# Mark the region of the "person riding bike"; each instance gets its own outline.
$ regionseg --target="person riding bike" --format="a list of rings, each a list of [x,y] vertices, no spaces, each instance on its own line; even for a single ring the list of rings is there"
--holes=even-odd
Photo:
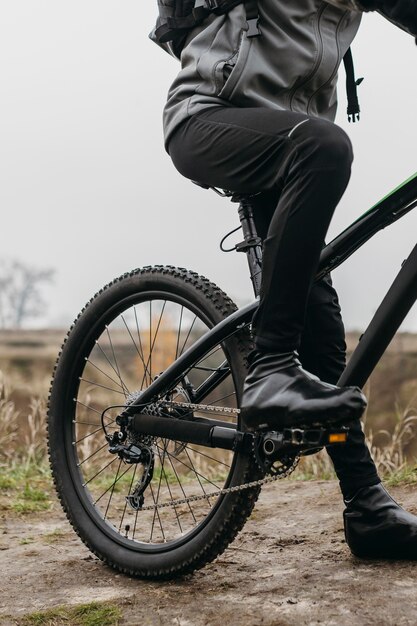
[[[301,0],[289,3],[282,0],[257,0],[258,19],[247,19],[247,10],[253,10],[253,0],[246,0],[220,15],[212,13],[188,33],[181,55],[182,68],[170,88],[163,115],[165,148],[178,172],[194,182],[250,195],[257,231],[263,241],[262,283],[259,307],[253,319],[254,349],[249,356],[249,368],[241,403],[242,417],[248,429],[277,428],[293,424],[342,422],[351,425],[347,444],[327,448],[338,476],[346,507],[344,514],[346,540],[352,552],[358,556],[417,558],[417,518],[404,511],[385,491],[367,447],[359,419],[367,403],[359,388],[336,386],[347,360],[344,328],[337,295],[329,276],[314,282],[321,251],[332,215],[348,184],[353,157],[352,146],[346,133],[334,123],[337,105],[336,89],[338,68],[356,34],[364,11],[377,11],[410,34],[417,35],[417,0],[354,0]]]

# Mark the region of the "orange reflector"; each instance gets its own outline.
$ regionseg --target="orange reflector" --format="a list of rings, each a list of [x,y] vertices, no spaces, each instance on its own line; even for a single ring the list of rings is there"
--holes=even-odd
[[[346,442],[347,440],[347,433],[333,433],[329,435],[329,443],[339,443]]]

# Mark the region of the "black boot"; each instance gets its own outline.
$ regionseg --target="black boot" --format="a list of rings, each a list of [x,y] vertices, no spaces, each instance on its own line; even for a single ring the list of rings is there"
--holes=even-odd
[[[346,507],[343,515],[346,541],[351,551],[355,556],[375,558],[407,559],[413,560],[417,559],[417,517],[407,512],[397,504],[381,484],[361,488],[353,498],[344,500]]]
[[[264,428],[278,429],[289,426],[310,426],[318,424],[343,423],[360,418],[367,404],[366,398],[358,387],[339,387],[323,382],[317,377],[302,368],[296,352],[278,354],[257,352],[252,355],[248,375],[245,381],[241,405],[241,413],[244,423],[249,429]]]

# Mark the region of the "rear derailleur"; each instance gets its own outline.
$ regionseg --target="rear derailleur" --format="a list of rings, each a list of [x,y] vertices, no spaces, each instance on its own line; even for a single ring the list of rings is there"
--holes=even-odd
[[[126,501],[133,510],[140,511],[144,504],[144,493],[153,477],[155,454],[155,448],[151,437],[143,438],[145,441],[131,442],[127,441],[127,430],[122,426],[120,431],[115,432],[112,436],[106,435],[106,438],[109,444],[109,452],[112,454],[117,454],[122,461],[127,464],[139,464],[143,466],[143,470],[142,475],[131,493],[126,497]]]

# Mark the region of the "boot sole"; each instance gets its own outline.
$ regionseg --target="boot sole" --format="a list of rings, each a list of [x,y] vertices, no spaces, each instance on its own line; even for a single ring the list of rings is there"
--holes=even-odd
[[[257,416],[256,414],[252,415],[246,415],[247,412],[243,410],[241,412],[242,419],[248,431],[261,430],[279,430],[283,428],[294,427],[303,427],[307,428],[316,427],[324,427],[332,425],[344,425],[356,420],[361,417],[367,405],[366,401],[355,410],[348,408],[344,411],[341,408],[337,417],[322,417],[318,416],[310,417],[302,416],[298,417],[288,413],[282,414],[278,420],[276,415],[268,417]]]

